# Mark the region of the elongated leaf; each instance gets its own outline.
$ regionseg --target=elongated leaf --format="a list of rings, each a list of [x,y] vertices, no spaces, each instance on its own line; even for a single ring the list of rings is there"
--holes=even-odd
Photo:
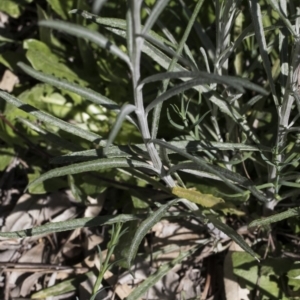
[[[107,140],[107,143],[105,148],[104,151],[106,151],[111,144],[112,144],[120,129],[125,118],[132,112],[136,110],[136,106],[135,106],[131,104],[125,104],[121,109],[116,119],[116,121],[111,131]]]
[[[17,65],[26,73],[32,77],[43,82],[48,83],[58,88],[71,91],[87,99],[96,104],[100,105],[104,105],[111,109],[120,109],[117,103],[102,95],[88,88],[82,87],[74,83],[71,83],[65,80],[59,79],[53,76],[37,71],[25,64],[20,61]]]
[[[221,151],[233,151],[237,150],[242,151],[265,151],[270,152],[271,148],[261,146],[254,146],[242,144],[234,143],[225,143],[205,141],[174,141],[169,143],[180,149],[189,153],[192,153],[204,151],[208,149],[213,149]],[[57,164],[91,160],[99,158],[104,157],[102,149],[93,149],[89,150],[74,152],[70,153],[63,156],[53,158],[50,162]],[[108,157],[128,157],[132,156],[135,151],[143,155],[147,154],[145,144],[135,144],[137,145],[125,146],[111,146],[106,150],[105,155]],[[167,148],[167,154],[171,154],[176,153],[172,150]],[[176,165],[171,168],[176,168]]]
[[[132,260],[135,258],[138,248],[142,240],[151,228],[164,216],[168,209],[178,201],[176,198],[175,200],[171,201],[164,205],[163,205],[149,217],[141,223],[136,232],[131,243],[131,245],[128,251],[126,260],[127,267],[130,268]]]
[[[94,159],[109,157],[113,158],[120,157],[129,157],[133,156],[133,152],[132,151],[129,147],[125,146],[112,146],[107,149],[104,156],[103,149],[92,149],[90,150],[78,151],[51,159],[51,163],[56,164],[73,163],[83,161],[96,160]],[[140,150],[136,145],[132,148],[136,148]],[[138,147],[140,146],[139,144]]]
[[[145,84],[153,82],[160,81],[167,79],[172,79],[187,78],[191,78],[200,77],[201,75],[201,73],[206,73],[204,72],[183,71],[178,71],[176,72],[166,72],[160,73],[147,77],[140,82],[139,87],[141,87]]]
[[[254,252],[251,248],[239,234],[235,232],[232,228],[227,225],[223,223],[216,217],[212,215],[206,215],[206,216],[213,225],[227,235],[234,241],[243,249],[252,256],[259,261],[260,261],[260,256]]]
[[[203,72],[200,73],[198,78],[189,80],[189,81],[180,84],[170,89],[158,97],[148,105],[146,109],[146,113],[147,113],[158,104],[168,99],[173,96],[181,93],[188,89],[195,87],[193,86],[202,85],[208,83],[219,83],[226,84],[233,87],[242,93],[244,92],[243,86],[245,86],[253,88],[253,84],[244,80],[239,80],[236,78],[228,76],[221,76],[213,74],[210,74]],[[265,94],[267,94],[265,90],[258,86],[254,87]],[[157,78],[151,76],[150,81]],[[191,74],[196,76],[196,72],[191,72]],[[185,75],[184,77],[189,77]],[[178,73],[181,74],[181,72]],[[195,76],[190,76],[193,77]]]
[[[287,17],[283,11],[281,7],[279,7],[279,2],[274,0],[268,0],[269,5],[274,9],[279,16],[290,32],[295,38],[298,35],[290,21]]]
[[[188,46],[186,45],[186,41],[190,33],[192,28],[196,22],[196,17],[198,16],[204,0],[198,0],[198,1],[192,15],[189,19],[183,35],[177,46],[176,50],[175,55],[171,55],[172,59],[170,63],[167,68],[167,72],[173,72],[176,68],[179,58],[182,53],[183,49],[185,49],[192,63],[193,64],[187,64],[185,65],[190,66],[191,70],[199,69],[198,68],[193,57],[190,53]],[[156,105],[153,114],[153,118],[151,131],[153,140],[155,137],[156,139],[160,119],[162,106],[162,102]],[[159,92],[158,96],[166,92],[169,84],[169,79],[164,79],[162,87]],[[153,44],[154,40],[148,40]],[[154,43],[157,46],[162,49],[157,43]]]
[[[151,13],[147,19],[146,23],[142,31],[142,34],[147,34],[149,30],[150,31],[152,27],[163,10],[166,6],[168,4],[169,0],[162,0],[156,2],[154,7],[151,12]]]
[[[263,226],[271,224],[291,217],[300,216],[300,208],[291,208],[293,209],[288,209],[288,210],[281,213],[276,214],[265,218],[252,221],[248,226],[251,227]]]
[[[129,174],[148,183],[153,187],[159,190],[164,191],[169,194],[169,188],[168,188],[164,185],[158,181],[148,175],[144,172],[140,171],[136,169],[131,168],[123,169],[118,168],[119,171],[123,173],[128,175]]]
[[[76,82],[85,87],[88,83],[84,80],[83,80],[70,68],[67,65],[63,58],[57,55],[44,43],[40,41],[32,39],[24,40],[24,48],[27,49],[26,57],[30,62],[33,68],[46,74],[52,75],[58,78],[62,79],[66,79],[71,82]],[[41,28],[45,30],[50,30],[47,28]]]
[[[92,14],[86,11],[78,9],[73,9],[75,10],[70,11],[70,13],[76,13],[87,19],[91,20],[98,24],[113,28],[120,29],[124,31],[126,31],[127,27],[127,23],[125,19],[109,18],[99,17],[98,15]],[[148,32],[148,36],[149,35],[155,39],[160,41],[162,43],[172,48],[174,48],[174,44],[160,35],[155,32],[151,30],[149,31]]]
[[[120,111],[120,107],[117,103],[110,99],[88,88],[82,87],[74,83],[71,83],[64,80],[56,78],[56,77],[39,72],[21,62],[20,61],[17,65],[26,73],[31,76],[43,82],[48,83],[58,88],[71,91],[96,104],[104,106],[109,109],[118,112]],[[126,115],[126,119],[136,126],[137,126],[136,122],[130,117]]]
[[[221,211],[225,214],[234,214],[240,216],[242,216],[246,214],[244,212],[237,209],[234,204],[230,203],[224,201],[224,199],[217,197],[211,194],[205,194],[195,190],[192,190],[179,187],[175,187],[173,188],[172,189],[172,193],[178,197],[187,199],[188,200],[192,202],[202,206],[206,208],[210,208],[214,210],[215,211]]]
[[[247,123],[247,120],[232,106],[230,106],[216,94],[213,93],[210,97],[209,100],[219,108],[221,112],[222,112],[229,116],[236,124],[242,128],[244,132],[248,135],[250,139],[254,141],[255,143],[260,144],[260,142]],[[165,69],[169,69],[168,68],[172,60],[161,51],[150,43],[145,41],[142,51],[148,56],[156,62]],[[199,85],[197,86],[193,86],[194,89],[202,93],[211,93],[210,88],[205,85]],[[108,28],[108,30],[126,39],[126,33],[124,30],[113,28]],[[178,64],[176,64],[173,71],[186,71],[188,70]],[[186,81],[184,78],[181,80]],[[239,122],[236,121],[239,120]]]
[[[253,182],[247,178],[241,175],[224,168],[222,168],[216,165],[210,165],[211,168],[214,169],[214,175],[219,174],[221,174],[229,180],[238,184],[246,188],[256,197],[261,201],[265,203],[268,201],[264,194],[263,194],[258,190]],[[170,173],[181,169],[200,170],[205,171],[205,168],[202,167],[204,166],[196,165],[193,163],[189,163],[185,162],[177,165],[172,166],[169,171]]]
[[[115,55],[121,59],[126,62],[131,70],[131,63],[129,57],[121,50],[117,46],[113,44],[105,37],[101,34],[78,25],[67,23],[68,22],[58,21],[44,20],[40,22],[39,21],[39,25],[66,32],[77,37],[86,39],[94,43],[102,48],[107,49],[111,53]]]
[[[80,149],[81,149],[81,147],[67,140],[62,138],[58,135],[48,131],[35,124],[27,119],[26,119],[19,117],[17,119],[24,124],[33,130],[44,136],[45,140],[52,143],[57,147],[59,147],[63,149],[68,149],[72,151],[76,151]]]
[[[99,146],[105,146],[106,141],[102,140],[102,137],[94,133],[85,130],[54,117],[51,115],[41,111],[34,107],[30,105],[23,102],[7,93],[0,90],[0,97],[9,103],[30,114],[42,121],[58,127],[59,128],[74,135],[78,136],[84,139],[96,143],[101,145]]]
[[[35,180],[31,182],[28,186],[29,187],[35,186],[48,179],[62,176],[66,175],[84,173],[82,172],[96,171],[105,169],[118,168],[144,168],[149,169],[156,173],[156,170],[149,164],[140,161],[123,158],[116,158],[114,159],[102,159],[85,162],[59,168],[54,169],[49,171],[45,173]]]
[[[146,293],[149,288],[153,286],[177,264],[178,264],[186,258],[190,256],[201,247],[209,242],[209,240],[205,240],[201,246],[198,245],[187,251],[183,252],[180,253],[177,258],[174,259],[170,262],[161,266],[155,273],[151,275],[141,284],[136,288],[134,290],[126,299],[127,300],[134,300],[139,299]]]
[[[242,193],[243,191],[235,185],[229,181],[226,177],[221,174],[217,172],[205,161],[197,157],[187,153],[176,147],[166,142],[160,140],[154,139],[156,140],[152,140],[152,142],[166,148],[171,149],[175,152],[182,155],[182,156],[186,157],[203,168],[205,170],[221,178],[224,182],[226,184],[234,190],[238,192],[238,193]]]
[[[192,63],[192,62],[185,58],[181,56],[171,48],[167,46],[158,40],[149,35],[145,35],[141,34],[140,37],[142,37],[153,45],[157,47],[159,49],[163,51],[171,57],[173,58],[172,61],[175,59],[174,67],[177,62],[178,62],[193,70],[196,70],[195,64]]]
[[[205,207],[214,209],[216,207],[220,204],[225,202],[223,199],[216,197],[211,194],[204,194],[198,191],[185,189],[185,188],[178,187],[174,187],[173,189],[172,187],[172,193],[178,197],[180,198],[184,198],[190,201]]]
[[[54,285],[37,292],[31,295],[31,299],[44,299],[48,297],[52,297],[57,296],[68,293],[69,292],[77,290],[80,283],[86,280],[94,274],[93,270],[84,274],[80,274],[75,277],[75,278],[64,280]]]
[[[92,217],[82,218],[60,222],[48,223],[44,225],[22,230],[10,232],[0,232],[0,237],[11,239],[12,238],[23,238],[27,237],[40,235],[71,230],[78,228],[87,227],[92,227],[104,225],[109,225],[121,222],[126,222],[139,219],[141,218],[134,215],[129,215],[121,214],[117,216],[106,216]]]
[[[276,106],[278,106],[279,105],[276,91],[274,81],[272,75],[272,71],[267,49],[266,41],[264,31],[262,20],[262,16],[259,1],[255,0],[255,1],[250,0],[248,1],[250,8],[250,10],[256,37],[259,47],[260,53],[264,67],[264,68],[266,72],[270,87],[271,92]]]
[[[243,88],[248,88],[263,94],[263,95],[267,95],[269,93],[265,89],[243,78],[239,78],[234,76],[228,76],[215,74],[211,74],[206,72],[198,71],[180,71],[176,72],[166,72],[153,75],[146,78],[141,81],[140,86],[142,86],[147,83],[158,81],[166,79],[181,78],[197,78],[202,79],[200,78],[206,79],[210,82],[214,82],[216,83],[223,84],[234,87],[236,89],[241,92],[245,92]]]
[[[185,82],[173,87],[161,95],[159,96],[148,105],[145,110],[145,111],[147,115],[150,111],[152,109],[159,104],[167,100],[176,95],[178,95],[191,88],[198,85],[201,85],[213,82],[213,81],[207,79],[201,78],[196,78],[198,79],[193,79],[187,82]]]

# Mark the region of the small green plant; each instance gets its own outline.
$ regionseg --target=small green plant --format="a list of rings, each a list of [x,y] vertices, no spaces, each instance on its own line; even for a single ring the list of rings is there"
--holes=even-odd
[[[204,5],[204,0],[197,0],[192,12],[185,4],[180,2],[187,25],[177,41],[174,35],[158,18],[170,1],[157,1],[151,10],[141,0],[127,2],[126,19],[103,18],[80,9],[71,10],[72,14],[79,15],[120,38],[124,42],[120,46],[95,30],[63,21],[43,20],[38,24],[43,28],[62,32],[91,43],[92,47],[96,46],[106,50],[127,68],[131,82],[132,98],[121,104],[87,87],[88,83],[76,77],[72,82],[38,71],[38,66],[29,67],[23,63],[18,64],[23,71],[38,80],[82,97],[93,104],[118,113],[116,120],[106,139],[99,133],[66,122],[28,104],[5,92],[0,92],[0,97],[9,103],[30,114],[49,126],[57,128],[81,139],[80,149],[69,148],[69,153],[53,159],[54,163],[69,162],[67,166],[52,169],[29,183],[30,189],[48,180],[63,176],[110,169],[127,170],[131,174],[172,195],[175,199],[161,205],[153,213],[141,216],[131,215],[108,216],[89,219],[79,219],[62,223],[48,224],[29,230],[12,233],[0,233],[4,237],[19,237],[47,232],[61,231],[84,226],[93,226],[144,219],[132,239],[131,246],[126,255],[126,266],[130,268],[142,240],[154,224],[167,215],[169,207],[183,203],[190,215],[201,220],[213,234],[221,237],[228,236],[241,246],[244,250],[258,260],[260,256],[230,227],[222,221],[222,216],[228,214],[241,215],[240,206],[251,200],[262,212],[261,217],[273,212],[279,202],[290,198],[291,205],[299,194],[299,141],[298,137],[300,105],[298,55],[300,49],[299,18],[295,18],[295,25],[288,19],[286,4],[268,1],[272,8],[273,18],[263,16],[259,1],[248,1],[249,8],[245,11],[239,11],[240,1],[217,1],[213,4],[216,18],[215,45],[197,18]],[[125,122],[130,123],[139,133],[143,143],[117,144],[116,139]],[[264,225],[298,215],[298,210],[293,208],[262,220],[245,219],[253,226]],[[135,291],[128,299],[137,299],[169,269],[171,265],[165,266]],[[161,138],[160,128],[165,125],[169,129],[179,132],[167,141]],[[144,78],[143,68],[151,63],[156,67],[150,69],[153,73]],[[194,28],[198,41],[189,46],[189,38]],[[173,110],[164,110],[163,104],[173,100]],[[55,136],[61,146],[65,143],[61,134],[56,132]],[[101,271],[94,291],[95,295],[103,276]],[[142,25],[144,12],[150,13]],[[247,52],[249,56],[243,60],[243,52]],[[110,250],[114,251],[115,242],[111,244]],[[121,229],[116,225],[117,237]],[[186,257],[185,253],[180,256],[179,261]],[[249,25],[244,27],[243,17]],[[36,129],[31,121],[31,129]],[[103,270],[108,267],[105,261]]]
[[[107,254],[104,261],[103,260],[100,248],[99,247],[100,263],[99,273],[93,289],[93,294],[92,292],[91,300],[93,300],[96,296],[99,291],[104,275],[107,270],[112,267],[113,263],[110,263],[110,259],[111,259],[115,249],[121,237],[125,232],[125,230],[122,231],[122,225],[121,223],[117,223],[117,224],[112,226],[110,243],[107,244]]]

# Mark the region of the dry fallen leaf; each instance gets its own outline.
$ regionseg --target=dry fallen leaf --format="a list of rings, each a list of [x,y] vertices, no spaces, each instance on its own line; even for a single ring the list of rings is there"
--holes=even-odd
[[[34,286],[39,278],[43,276],[43,273],[33,273],[23,280],[20,291],[20,296],[25,297],[31,294],[33,286]]]
[[[0,89],[10,92],[12,92],[14,87],[19,81],[18,77],[9,70],[6,70],[0,82]]]
[[[241,300],[250,300],[249,295],[250,291],[249,290],[245,288],[241,288],[238,277],[234,275],[233,270],[232,257],[232,253],[240,251],[238,252],[244,251],[241,247],[234,242],[232,242],[226,255],[224,262],[224,282],[225,294],[226,300],[238,299]]]
[[[132,292],[132,289],[126,284],[117,284],[115,287],[114,291],[118,296],[119,298],[123,300],[124,299]],[[104,279],[108,282],[109,285],[114,286],[115,284],[115,277],[113,273],[108,270],[109,271],[106,271],[104,275]]]

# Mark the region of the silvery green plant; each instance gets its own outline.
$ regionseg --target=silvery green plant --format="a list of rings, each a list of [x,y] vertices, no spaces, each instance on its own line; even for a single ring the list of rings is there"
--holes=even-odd
[[[116,102],[90,89],[41,73],[20,62],[19,67],[30,76],[59,88],[71,91],[96,104],[118,112],[118,116],[107,140],[96,134],[70,124],[26,104],[5,92],[0,93],[1,98],[43,121],[97,145],[103,152],[102,158],[93,150],[76,152],[54,159],[53,162],[67,162],[72,164],[49,171],[29,184],[32,186],[54,177],[113,168],[126,169],[155,186],[171,193],[177,185],[185,186],[179,172],[188,172],[200,178],[206,178],[216,183],[221,182],[230,189],[231,194],[224,196],[246,199],[250,196],[262,205],[266,213],[274,210],[278,202],[289,195],[280,195],[281,186],[295,187],[289,194],[295,197],[299,194],[297,163],[299,156],[297,152],[298,142],[292,144],[292,150],[286,151],[289,144],[288,133],[298,131],[297,122],[299,116],[300,96],[298,88],[299,76],[298,59],[299,47],[298,17],[294,26],[289,20],[285,3],[273,1],[268,2],[278,14],[281,21],[288,30],[294,42],[294,46],[289,56],[289,41],[280,30],[279,39],[281,85],[280,91],[276,90],[268,52],[273,45],[267,45],[259,1],[249,1],[249,11],[253,20],[252,24],[240,31],[232,43],[231,37],[234,26],[240,22],[239,1],[215,1],[214,5],[217,17],[216,26],[216,44],[214,44],[196,19],[205,0],[198,0],[192,12],[180,1],[188,23],[180,41],[176,41],[165,25],[158,19],[160,14],[167,5],[168,1],[157,1],[152,10],[146,8],[149,14],[145,24],[141,25],[142,0],[128,1],[126,20],[105,18],[80,10],[71,11],[103,26],[111,32],[126,40],[126,52],[122,50],[102,34],[83,27],[60,21],[46,20],[40,22],[40,26],[61,31],[79,38],[83,38],[108,51],[126,64],[132,80],[133,98],[131,102],[120,107]],[[137,230],[127,254],[126,265],[130,267],[142,240],[151,227],[162,218],[166,216],[170,207],[180,202],[184,204],[191,215],[203,221],[214,236],[221,238],[229,237],[234,240],[244,249],[259,260],[259,255],[255,253],[235,231],[225,224],[215,215],[198,208],[197,204],[204,205],[201,201],[186,190],[185,195],[162,205],[149,216],[122,215],[80,219],[64,222],[44,225],[33,229],[7,233],[0,233],[2,237],[19,237],[66,230],[86,226],[96,226],[143,219],[141,225]],[[258,85],[238,76],[229,76],[229,58],[253,32],[259,49],[259,61],[262,61],[268,84],[265,89]],[[276,140],[273,148],[263,143],[247,121],[246,115],[258,102],[272,97],[277,116]],[[169,121],[178,129],[189,131],[179,139],[170,142],[156,138],[162,116],[162,104],[178,94],[181,98],[182,108],[172,107],[183,118],[183,125],[176,124],[168,110]],[[134,124],[141,134],[144,143],[125,147],[112,144],[125,119]],[[263,164],[267,169],[267,179],[254,182],[236,171],[235,164],[242,164],[250,156],[257,171]],[[186,92],[193,90],[199,98],[203,97],[209,110],[210,121],[201,126],[208,112],[201,116],[188,111]],[[186,41],[193,28],[196,32],[198,37],[203,46],[200,51],[204,68],[200,68]],[[144,53],[166,71],[144,78],[140,77]],[[269,224],[298,214],[297,209],[293,208],[262,220],[254,220],[253,226]],[[138,288],[128,299],[136,299],[172,266],[165,267]],[[144,86],[153,82],[161,82],[158,93],[150,103],[146,105],[143,92]],[[225,119],[229,138],[236,131],[240,132],[240,142],[235,143],[227,142],[222,134],[221,118]],[[251,90],[255,93],[254,97],[243,102],[246,89]],[[151,29],[155,23],[166,36],[159,35]],[[231,159],[237,152],[242,154],[240,160],[235,161]],[[173,153],[184,158],[180,161],[172,160]],[[146,169],[165,185],[146,173],[139,171]],[[237,74],[242,61],[236,57]],[[186,257],[186,253],[180,256],[181,261]],[[253,153],[257,154],[258,158],[252,158]],[[192,125],[187,124],[187,118]]]

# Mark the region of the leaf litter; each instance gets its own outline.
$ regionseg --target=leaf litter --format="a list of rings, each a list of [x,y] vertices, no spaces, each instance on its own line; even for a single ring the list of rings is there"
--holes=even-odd
[[[91,292],[100,265],[99,256],[96,250],[96,246],[105,244],[107,233],[100,228],[82,228],[67,232],[29,237],[18,239],[1,240],[0,244],[1,248],[0,259],[3,263],[1,280],[6,292],[7,299],[21,297],[46,298],[53,295],[52,299],[72,299],[75,295],[79,295],[81,299],[86,299]],[[131,274],[127,271],[121,273],[114,268],[106,272],[104,278],[104,289],[97,299],[125,299],[141,283],[157,270],[162,265],[171,261],[181,253],[189,249],[198,241],[207,238],[200,223],[194,222],[169,221],[164,218],[152,228],[144,242],[145,255],[139,254],[131,270]],[[69,191],[60,191],[46,195],[36,195],[24,194],[19,198],[10,212],[5,218],[1,231],[13,231],[36,226],[49,222],[63,221],[82,216],[96,216],[100,214],[105,206],[105,193],[96,199],[92,198],[89,199],[91,205],[86,206],[78,205]],[[187,299],[200,296],[203,283],[203,258],[213,254],[212,249],[209,245],[200,253],[179,264],[174,265],[141,299]],[[78,284],[61,288],[58,284],[67,283],[74,277],[78,279],[81,275],[89,274],[87,278],[78,280]],[[102,252],[103,260],[108,250],[104,248]],[[4,264],[10,261],[11,265]],[[57,294],[52,292],[56,290]]]

